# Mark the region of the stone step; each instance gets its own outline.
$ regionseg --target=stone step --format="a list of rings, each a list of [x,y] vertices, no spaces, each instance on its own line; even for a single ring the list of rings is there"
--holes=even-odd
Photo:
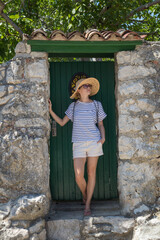
[[[60,218],[67,219],[72,219],[73,217],[78,219],[82,219],[83,217],[84,205],[82,202],[82,201],[71,202],[63,201],[53,201],[51,206],[49,215],[47,216],[48,220],[53,219],[62,219]],[[92,201],[91,205],[92,215],[93,216],[115,216],[120,215],[120,209],[119,202],[117,201]]]
[[[52,204],[49,215],[48,215],[46,220],[47,238],[49,240],[79,240],[84,239],[91,240],[95,239],[122,240],[130,240],[131,229],[133,229],[134,219],[130,218],[126,218],[120,215],[120,207],[118,201],[92,201],[91,205],[92,215],[87,217],[84,217],[83,213],[85,205],[82,205],[82,201],[70,202],[60,202],[53,201]]]
[[[96,217],[90,216],[79,219],[76,216],[74,219],[74,213],[70,212],[70,215],[72,215],[72,218],[62,217],[62,216],[58,219],[47,220],[46,224],[47,236],[47,240],[131,240],[133,235],[133,231],[135,223],[133,218],[126,218],[122,216],[102,216]],[[66,215],[66,212],[62,213]]]
[[[160,240],[160,214],[158,211],[155,216],[155,214],[147,214],[139,216],[133,218],[125,217],[120,214],[120,209],[118,201],[92,201],[91,207],[92,215],[87,217],[83,216],[84,206],[81,201],[71,202],[57,202],[53,201],[52,204],[49,215],[47,216],[46,221],[47,240],[150,240]]]
[[[52,204],[51,208],[52,210],[56,210],[61,211],[61,210],[66,211],[71,210],[73,211],[78,209],[80,210],[84,208],[84,205],[82,201],[53,201]],[[91,202],[91,206],[94,210],[95,209],[97,208],[102,210],[115,209],[120,209],[119,202],[116,200],[112,201],[93,201]]]

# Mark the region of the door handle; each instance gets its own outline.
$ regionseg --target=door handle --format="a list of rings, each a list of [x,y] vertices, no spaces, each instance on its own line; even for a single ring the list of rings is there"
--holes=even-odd
[[[52,123],[51,129],[52,133],[52,137],[53,137],[57,136],[56,125],[56,121],[53,120]]]

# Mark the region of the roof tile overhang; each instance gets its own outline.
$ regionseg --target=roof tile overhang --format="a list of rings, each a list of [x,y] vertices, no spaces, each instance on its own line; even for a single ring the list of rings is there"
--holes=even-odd
[[[31,35],[25,34],[23,34],[23,40],[42,40],[61,41],[131,41],[142,40],[148,35],[140,35],[137,33],[130,30],[120,29],[115,32],[113,31],[104,30],[100,31],[96,29],[89,29],[82,33],[78,31],[74,31],[69,33],[64,33],[63,31],[59,30],[55,30],[51,33],[49,37],[47,37],[47,33],[44,31],[40,29],[39,29],[32,31]]]
[[[139,35],[138,33],[128,30],[120,29],[115,32],[111,31],[105,30],[100,31],[96,29],[89,29],[82,33],[78,31],[68,32],[70,33],[65,33],[60,30],[53,30],[49,37],[46,32],[40,29],[36,29],[38,30],[33,31],[30,36],[26,34],[23,34],[23,40],[27,40],[27,43],[31,45],[31,51],[45,52],[49,53],[49,57],[113,57],[115,52],[123,51],[127,51],[134,50],[136,46],[142,44],[146,35]]]

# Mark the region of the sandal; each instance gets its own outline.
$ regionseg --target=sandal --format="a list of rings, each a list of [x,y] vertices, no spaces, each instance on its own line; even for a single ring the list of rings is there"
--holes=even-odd
[[[84,216],[90,216],[91,214],[91,210],[89,209],[85,209],[84,212]]]

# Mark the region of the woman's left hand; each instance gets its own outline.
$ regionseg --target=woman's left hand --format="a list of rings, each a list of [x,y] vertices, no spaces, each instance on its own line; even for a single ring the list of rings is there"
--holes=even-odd
[[[105,138],[101,138],[97,143],[101,142],[102,145],[105,141]]]

